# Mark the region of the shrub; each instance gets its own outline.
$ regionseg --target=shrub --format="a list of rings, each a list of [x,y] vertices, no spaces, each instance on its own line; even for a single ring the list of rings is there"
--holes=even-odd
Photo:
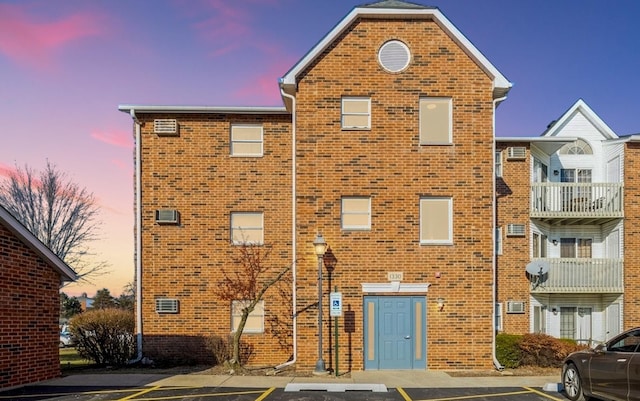
[[[70,323],[70,329],[76,343],[76,348],[80,356],[101,366],[121,366],[125,364],[134,356],[136,347],[134,334],[135,322],[133,312],[114,308],[89,310],[73,317]]]
[[[522,357],[522,353],[520,349],[519,344],[522,339],[522,335],[501,334],[496,335],[496,357],[501,365],[506,368],[516,368],[521,365]]]
[[[525,334],[519,344],[520,349],[523,357],[522,364],[527,365],[543,367],[560,367],[564,358],[572,352],[577,350],[587,348],[586,346],[577,344],[574,340],[564,339],[558,339],[545,334],[535,333],[537,334]]]
[[[232,350],[231,345],[228,339],[225,339],[219,336],[212,336],[206,339],[206,345],[207,349],[211,352],[214,358],[214,363],[217,365],[221,364],[230,359],[232,354]]]

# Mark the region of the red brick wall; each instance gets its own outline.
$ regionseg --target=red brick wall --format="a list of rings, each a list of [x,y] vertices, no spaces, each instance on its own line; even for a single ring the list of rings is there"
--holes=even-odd
[[[626,144],[624,164],[624,213],[625,217],[624,228],[624,308],[623,313],[624,319],[623,323],[624,329],[629,329],[640,325],[640,293],[638,289],[640,285],[640,250],[636,243],[640,235],[640,204],[637,199],[640,192],[640,178],[637,174],[640,170],[640,145],[636,142],[630,142]]]
[[[502,255],[497,256],[497,302],[503,303],[503,332],[514,334],[523,334],[529,332],[529,312],[528,305],[530,290],[525,274],[525,267],[530,261],[530,212],[529,208],[531,191],[530,162],[531,164],[529,144],[498,142],[495,150],[502,150],[503,177],[496,180],[496,202],[497,206],[496,219],[496,227],[502,227]],[[507,147],[527,147],[525,160],[507,160]],[[507,224],[518,224],[525,224],[525,237],[506,237]],[[507,314],[507,301],[527,301],[524,314]]]
[[[142,129],[142,190],[143,198],[142,261],[144,354],[155,359],[174,357],[210,360],[212,355],[205,348],[206,339],[213,336],[228,338],[231,328],[230,302],[218,300],[213,293],[221,279],[221,270],[233,271],[237,248],[230,244],[230,212],[264,212],[265,240],[273,249],[267,261],[275,270],[291,265],[291,151],[290,116],[218,115],[178,114],[180,137],[159,137],[153,133],[153,118],[167,118],[159,115],[140,116],[145,123]],[[230,127],[232,123],[258,123],[264,126],[264,157],[229,157]],[[291,350],[289,333],[278,338],[256,334],[243,334],[243,341],[263,351],[252,353],[249,363],[255,365],[281,363],[289,359]],[[268,292],[265,300],[269,319],[283,318],[291,325],[291,312],[284,312],[291,304],[291,299],[281,300],[274,289]],[[180,212],[180,226],[155,224],[155,210],[163,208],[176,209]],[[156,314],[155,299],[159,297],[176,298],[180,301],[180,314]],[[281,348],[280,341],[288,345]]]
[[[388,283],[387,272],[404,272],[404,283],[431,283],[427,296],[427,365],[429,369],[486,368],[491,366],[493,317],[492,306],[492,174],[493,170],[492,93],[491,81],[434,22],[427,21],[364,20],[356,23],[302,75],[297,96],[298,154],[303,156],[298,165],[298,196],[299,308],[311,307],[316,299],[316,260],[310,245],[317,231],[321,231],[338,261],[333,282],[343,293],[344,307],[355,312],[356,332],[350,337],[341,335],[340,349],[353,355],[352,364],[343,356],[341,369],[363,369],[363,302],[362,283]],[[453,98],[453,146],[419,146],[419,100],[420,96],[440,96]],[[453,245],[419,245],[419,202],[420,196],[452,196],[454,211]],[[371,231],[342,231],[340,225],[340,198],[347,195],[372,196],[372,227]],[[372,129],[367,131],[342,131],[340,125],[341,101],[342,96],[364,96],[372,98]],[[387,73],[377,63],[377,51],[389,39],[402,40],[412,51],[412,62],[406,71],[396,74]],[[309,340],[300,342],[299,365],[310,369],[316,359],[316,309],[310,308],[310,313],[301,314],[299,322],[300,337]],[[446,300],[445,310],[437,313],[435,301],[440,296]],[[441,272],[441,278],[435,279],[436,272]],[[325,330],[325,339],[332,334]]]
[[[49,379],[60,376],[58,324],[59,312],[59,291],[60,275],[4,227],[0,224],[0,317],[0,388],[15,386]]]

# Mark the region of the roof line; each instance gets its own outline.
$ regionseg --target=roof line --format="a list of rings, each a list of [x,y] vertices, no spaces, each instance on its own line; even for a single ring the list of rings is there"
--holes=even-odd
[[[160,105],[137,105],[125,104],[117,106],[120,111],[128,113],[132,110],[137,112],[156,113],[213,113],[236,114],[290,114],[284,106],[271,107],[251,106],[237,106],[225,107],[203,106],[171,105],[162,106]]]
[[[280,87],[296,87],[298,75],[316,58],[341,34],[359,17],[394,17],[401,18],[407,16],[430,18],[442,28],[462,49],[470,57],[493,79],[495,98],[505,96],[513,84],[494,66],[486,58],[457,28],[452,22],[448,20],[438,8],[412,8],[408,9],[390,8],[376,8],[359,6],[354,8],[336,25],[280,79]]]
[[[3,207],[0,205],[0,222],[26,245],[41,257],[49,264],[57,270],[62,275],[62,281],[76,281],[78,277],[74,270],[69,266],[65,262],[46,246],[20,222]]]

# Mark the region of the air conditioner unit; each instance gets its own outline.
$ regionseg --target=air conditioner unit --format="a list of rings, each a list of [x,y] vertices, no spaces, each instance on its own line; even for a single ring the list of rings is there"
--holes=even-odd
[[[174,209],[160,209],[155,211],[155,219],[156,223],[161,224],[179,224],[179,212]]]
[[[506,235],[509,236],[525,236],[525,225],[523,224],[508,224],[507,227],[507,231]]]
[[[157,298],[155,301],[155,309],[157,313],[179,313],[179,302],[177,299],[165,298]]]
[[[177,120],[173,119],[154,119],[154,133],[159,135],[166,136],[173,136],[178,135],[178,125]]]
[[[526,313],[525,312],[525,302],[523,301],[508,301],[507,304],[507,313],[522,314]]]
[[[524,147],[509,147],[508,150],[507,155],[507,159],[510,160],[522,160],[526,158],[526,148]]]

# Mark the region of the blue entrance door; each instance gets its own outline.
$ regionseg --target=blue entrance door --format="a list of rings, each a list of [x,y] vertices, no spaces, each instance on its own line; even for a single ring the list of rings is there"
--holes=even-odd
[[[368,296],[364,298],[365,339],[365,369],[426,369],[426,361],[425,348],[426,342],[425,301],[425,297],[399,296]]]

